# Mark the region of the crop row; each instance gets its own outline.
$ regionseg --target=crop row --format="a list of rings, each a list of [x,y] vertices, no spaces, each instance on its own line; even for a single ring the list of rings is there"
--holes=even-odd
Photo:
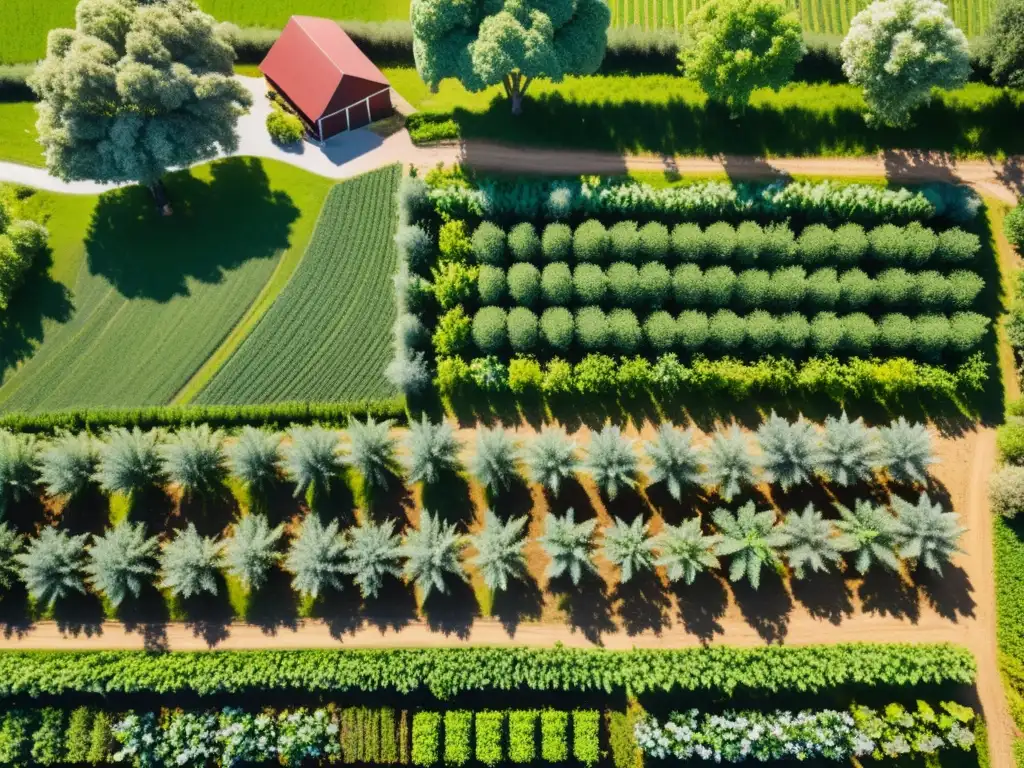
[[[607,313],[598,306],[584,306],[573,312],[563,307],[548,308],[539,316],[523,306],[509,310],[491,306],[480,308],[471,320],[459,307],[441,317],[431,339],[439,356],[464,354],[474,349],[485,355],[501,355],[510,350],[520,353],[555,354],[605,352],[626,355],[641,353],[661,354],[675,350],[686,353],[705,351],[716,356],[743,354],[756,357],[775,351],[785,354],[801,354],[866,356],[874,352],[889,355],[910,355],[937,362],[945,351],[961,356],[977,349],[987,335],[991,320],[975,312],[958,312],[949,317],[934,313],[912,317],[896,312],[876,319],[861,311],[843,316],[819,311],[811,320],[796,311],[777,316],[761,309],[744,316],[723,308],[710,315],[698,310],[685,310],[675,317],[664,309],[650,314],[641,321],[632,309],[614,309]]]
[[[834,229],[822,224],[809,225],[798,236],[787,222],[763,227],[754,221],[744,221],[737,226],[721,221],[701,229],[696,223],[682,223],[670,228],[657,221],[641,224],[630,219],[608,227],[593,218],[573,228],[562,222],[549,223],[540,232],[531,222],[520,222],[507,232],[490,221],[483,221],[467,239],[465,224],[459,220],[448,221],[440,229],[438,245],[442,258],[470,253],[477,263],[504,267],[509,262],[541,262],[570,261],[594,263],[621,261],[637,264],[656,262],[718,263],[734,262],[743,267],[760,266],[774,267],[795,264],[807,266],[854,266],[868,260],[878,265],[919,268],[930,263],[937,265],[964,264],[974,261],[981,248],[979,237],[955,227],[938,233],[916,222],[902,227],[887,223],[868,230],[851,222]]]
[[[689,649],[616,651],[566,648],[484,647],[408,649],[294,650],[153,653],[141,651],[80,652],[68,651],[10,651],[0,654],[0,695],[126,694],[131,693],[167,694],[191,692],[200,695],[265,691],[296,692],[392,691],[402,693],[425,690],[443,700],[467,691],[527,690],[546,691],[599,691],[639,695],[655,691],[705,691],[730,695],[738,690],[768,692],[819,692],[851,684],[860,688],[973,683],[977,672],[974,658],[968,650],[947,644],[851,644],[745,648],[721,646]]]
[[[659,398],[673,398],[682,395],[715,395],[740,399],[757,393],[804,396],[818,395],[844,402],[853,398],[869,398],[895,405],[900,398],[928,396],[955,399],[982,390],[989,378],[989,365],[978,352],[953,370],[903,358],[867,359],[855,357],[843,362],[833,357],[812,357],[798,364],[788,357],[766,356],[749,363],[729,357],[710,360],[697,354],[688,365],[681,362],[675,353],[666,353],[651,361],[644,357],[616,358],[592,352],[574,364],[557,357],[542,364],[531,356],[515,356],[505,362],[492,355],[467,361],[457,356],[439,358],[434,382],[443,397],[455,398],[478,393],[487,394],[510,392],[518,396],[558,398],[579,395],[620,395],[631,397],[646,394]]]
[[[488,265],[478,267],[476,299],[483,305],[511,304],[528,307],[602,304],[608,306],[655,309],[675,304],[679,308],[697,307],[818,311],[840,309],[855,311],[881,309],[914,309],[926,311],[969,310],[984,287],[984,280],[974,272],[959,269],[947,275],[934,270],[910,272],[902,268],[890,268],[872,277],[859,268],[841,271],[828,267],[809,272],[800,266],[784,267],[771,272],[761,269],[734,270],[727,266],[716,266],[703,270],[695,264],[683,264],[671,271],[662,263],[648,263],[639,268],[627,262],[617,262],[604,269],[594,264],[578,264],[573,270],[564,262],[553,262],[540,269],[529,263],[516,263],[507,270]],[[442,279],[453,279],[442,272]]]

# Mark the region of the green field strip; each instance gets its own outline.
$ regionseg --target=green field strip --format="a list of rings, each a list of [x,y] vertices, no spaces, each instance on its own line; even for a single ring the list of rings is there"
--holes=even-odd
[[[395,317],[391,282],[397,259],[393,238],[397,217],[394,196],[402,171],[397,165],[337,184],[326,200],[307,252],[284,290],[235,353],[216,374],[194,401],[200,403],[251,403],[295,400],[330,401],[389,396],[395,393],[382,374],[390,358],[390,330]]]

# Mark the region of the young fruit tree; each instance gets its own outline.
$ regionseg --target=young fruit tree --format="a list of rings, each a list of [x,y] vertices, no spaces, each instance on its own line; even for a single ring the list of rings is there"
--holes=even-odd
[[[885,507],[877,506],[866,500],[857,500],[853,510],[837,504],[836,509],[842,518],[835,524],[840,536],[845,541],[845,550],[849,555],[854,566],[860,574],[865,574],[875,562],[892,571],[898,570],[900,562],[898,552],[900,527],[895,516],[890,513]]]
[[[400,566],[401,552],[401,539],[395,532],[395,521],[386,520],[378,524],[366,519],[362,524],[349,529],[349,545],[346,552],[347,564],[346,569],[359,589],[364,598],[376,598],[383,586],[385,576],[401,577],[402,571]]]
[[[664,423],[659,426],[655,440],[644,443],[644,449],[651,465],[647,473],[651,485],[663,482],[673,499],[680,502],[684,487],[697,484],[701,481],[700,460],[700,453],[693,444],[691,430],[683,431],[668,423]]]
[[[896,127],[909,123],[912,112],[917,106],[929,103],[933,88],[955,89],[964,85],[971,71],[967,39],[964,33],[953,23],[946,5],[939,0],[877,0],[855,16],[841,47],[843,70],[851,83],[862,88],[869,112],[868,121]]]
[[[477,552],[472,561],[478,568],[488,589],[495,591],[508,590],[509,579],[523,579],[526,573],[526,564],[522,549],[525,545],[525,529],[528,523],[528,517],[522,516],[503,522],[490,510],[485,512],[485,524],[482,530],[470,539]]]
[[[160,478],[159,455],[158,447],[159,435],[154,429],[144,433],[136,427],[130,431],[124,428],[115,428],[110,430],[99,447],[99,464],[95,478],[103,490],[109,493],[119,492],[125,494],[141,491],[158,482]]]
[[[604,57],[611,12],[602,0],[412,0],[410,13],[414,39],[414,53],[417,70],[423,81],[435,92],[442,79],[457,78],[467,90],[477,92],[501,83],[510,101],[513,115],[521,114],[523,96],[534,79],[545,78],[559,83],[566,75],[588,75],[596,72]]]
[[[156,537],[146,537],[145,524],[122,521],[101,536],[94,536],[92,545],[88,551],[89,558],[84,569],[95,589],[102,594],[115,606],[119,605],[130,595],[138,599],[144,586],[150,582],[156,570],[156,557],[158,550],[158,541]]]
[[[75,29],[52,29],[47,39],[47,54],[29,82],[39,98],[37,129],[49,172],[64,180],[91,180],[101,182],[137,182],[149,187],[163,212],[170,213],[161,179],[170,167],[185,167],[237,149],[236,121],[251,105],[251,97],[245,87],[231,76],[235,54],[224,32],[190,0],[165,0],[143,3],[136,0],[81,0],[77,7]]]
[[[31,539],[25,549],[13,557],[20,565],[21,576],[30,595],[38,602],[52,607],[56,601],[68,596],[73,592],[85,594],[85,586],[82,576],[85,554],[86,534],[72,536],[66,531],[51,527],[45,527],[37,538]]]
[[[746,579],[754,590],[759,588],[762,565],[777,570],[781,563],[779,551],[789,541],[776,523],[775,512],[770,509],[757,511],[752,500],[734,513],[722,508],[712,511],[712,518],[721,535],[714,554],[730,557],[729,580],[735,582]]]
[[[454,523],[449,523],[427,510],[422,511],[418,528],[408,529],[401,551],[406,558],[405,573],[408,580],[421,590],[424,604],[434,590],[443,594],[448,592],[447,577],[454,576],[464,581],[468,579],[460,558],[468,539],[459,533]]]
[[[799,19],[776,0],[715,0],[699,7],[689,15],[687,22],[689,41],[680,52],[680,68],[687,76],[696,80],[711,100],[724,105],[735,115],[745,110],[754,89],[764,87],[778,90],[791,80],[796,64],[805,53]]]

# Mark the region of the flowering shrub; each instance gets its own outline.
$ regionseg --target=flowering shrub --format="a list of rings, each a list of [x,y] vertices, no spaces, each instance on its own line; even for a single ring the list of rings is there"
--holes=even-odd
[[[972,749],[975,736],[970,726],[974,718],[974,711],[953,703],[943,703],[941,716],[923,702],[919,702],[917,711],[911,712],[896,703],[882,712],[855,705],[851,713],[831,710],[791,712],[785,711],[727,711],[721,714],[700,713],[696,709],[671,715],[665,723],[659,723],[654,717],[639,721],[634,728],[637,744],[646,755],[657,758],[699,759],[734,763],[746,760],[813,759],[846,760],[852,757],[896,757],[909,754],[931,755],[945,748]]]

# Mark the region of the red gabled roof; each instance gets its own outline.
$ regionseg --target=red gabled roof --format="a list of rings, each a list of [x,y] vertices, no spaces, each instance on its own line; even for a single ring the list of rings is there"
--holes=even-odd
[[[328,106],[346,78],[354,78],[387,87],[389,81],[335,21],[321,18],[304,16],[293,16],[261,64],[260,71],[274,83],[310,120],[315,121],[326,114]]]

